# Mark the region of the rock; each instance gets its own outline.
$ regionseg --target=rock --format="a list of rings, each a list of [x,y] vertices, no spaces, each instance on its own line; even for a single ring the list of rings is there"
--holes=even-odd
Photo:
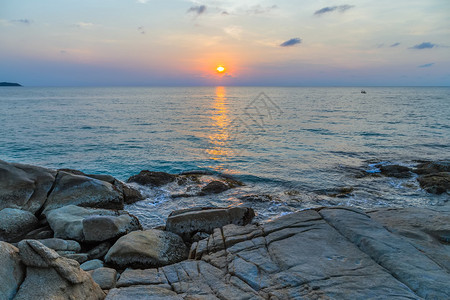
[[[110,290],[105,300],[120,300],[124,299],[143,300],[151,299],[154,300],[182,300],[184,297],[179,296],[174,292],[168,289],[155,286],[134,286],[118,289],[114,289]]]
[[[103,299],[105,295],[98,285],[92,279],[87,273],[79,268],[79,264],[75,261],[61,257],[53,250],[46,247],[40,242],[33,240],[22,240],[19,244],[19,253],[22,260],[27,267],[26,277],[14,299],[20,300],[37,299]]]
[[[41,227],[29,232],[24,237],[23,235],[23,239],[33,239],[37,240],[53,238],[54,234],[54,233],[49,226],[44,226],[46,227]]]
[[[177,262],[187,258],[188,251],[181,238],[177,234],[154,229],[143,231],[134,231],[120,238],[111,248],[105,256],[105,262],[121,268],[131,267],[142,268],[157,267]]]
[[[86,208],[73,205],[69,205],[56,209],[52,210],[46,213],[48,223],[55,233],[55,237],[65,239],[70,239],[82,242],[86,241],[91,242],[98,242],[121,236],[132,230],[137,230],[141,228],[137,218],[124,211],[115,211],[103,209]]]
[[[51,238],[47,239],[43,239],[39,240],[43,245],[47,247],[56,251],[70,251],[75,253],[76,252],[80,252],[81,248],[80,244],[77,242],[73,240],[65,240],[57,238]]]
[[[245,207],[217,208],[208,207],[206,208],[199,208],[179,210],[171,213],[168,218],[166,224],[166,230],[180,235],[184,240],[189,241],[194,233],[201,232],[212,233],[215,227],[216,229],[228,224],[245,225],[252,220],[255,215],[253,209]]]
[[[31,212],[13,208],[5,208],[0,211],[0,241],[15,241],[22,236],[33,230],[38,227],[39,223],[37,218]]]
[[[175,181],[175,180],[177,176],[172,174],[170,174],[163,172],[155,172],[146,170],[142,170],[139,174],[131,176],[127,181],[128,182],[135,182],[142,185],[153,186],[161,186],[169,183]]]
[[[421,175],[437,173],[444,172],[450,172],[450,161],[439,161],[435,162],[424,162],[417,165],[414,171],[417,174]]]
[[[112,245],[112,243],[108,241],[96,245],[94,248],[91,249],[87,252],[89,259],[100,259],[104,257]]]
[[[50,191],[56,176],[56,171],[44,168],[21,164],[10,163],[0,160],[0,210],[7,208],[15,208],[29,211],[34,214],[39,211],[46,200],[48,192]]]
[[[99,267],[92,271],[91,275],[94,281],[104,290],[108,290],[114,288],[116,284],[117,275],[117,271],[115,269],[103,267]]]
[[[80,265],[80,268],[84,270],[84,271],[88,271],[97,269],[103,267],[104,265],[103,261],[102,261],[98,259],[95,259],[87,261]]]
[[[84,263],[84,262],[88,261],[89,257],[88,254],[84,253],[66,253],[68,254],[64,254],[60,255],[62,256],[69,259],[74,260],[80,264]]]
[[[124,197],[124,202],[127,204],[132,204],[138,201],[144,200],[145,198],[138,190],[125,184],[121,183],[122,188]]]
[[[200,195],[204,195],[215,194],[220,193],[229,189],[230,187],[226,184],[220,181],[212,181],[209,183],[201,189]]]
[[[80,175],[76,175],[62,171],[59,171],[56,179],[54,188],[48,197],[47,201],[44,206],[45,207],[44,212],[54,209],[69,205],[76,205],[99,208],[118,209],[123,209],[123,194],[110,183],[89,177]]]
[[[442,172],[438,173],[434,173],[420,176],[417,179],[421,187],[429,193],[436,194],[441,194],[450,191],[450,172]]]
[[[145,270],[137,269],[133,269],[127,268],[121,275],[117,283],[117,287],[125,287],[135,285],[164,285],[170,287],[166,278],[163,273],[159,272],[158,273],[158,269],[143,269]]]
[[[412,175],[411,170],[407,167],[399,165],[379,165],[381,166],[378,166],[382,175],[389,177],[404,178],[410,178]]]
[[[8,300],[13,299],[17,291],[25,276],[25,266],[21,263],[19,255],[19,250],[15,247],[5,242],[0,242],[0,295],[0,299]]]

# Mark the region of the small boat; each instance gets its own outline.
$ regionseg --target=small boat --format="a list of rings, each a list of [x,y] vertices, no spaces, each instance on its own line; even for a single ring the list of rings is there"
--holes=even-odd
[[[365,90],[361,90],[362,95],[363,94],[366,94],[366,91]]]

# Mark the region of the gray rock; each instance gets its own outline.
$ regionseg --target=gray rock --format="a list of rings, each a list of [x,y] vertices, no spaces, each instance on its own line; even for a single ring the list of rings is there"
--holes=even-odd
[[[59,171],[56,177],[55,185],[44,206],[44,212],[71,204],[76,205],[99,208],[118,209],[123,209],[123,194],[111,184],[107,182],[82,175],[76,175],[62,171]]]
[[[27,266],[26,277],[14,299],[24,300],[33,299],[103,299],[105,295],[98,285],[94,282],[89,274],[79,268],[79,264],[76,261],[61,257],[53,250],[46,247],[41,243],[35,240],[22,240],[19,244],[19,253],[22,261]]]
[[[411,170],[407,167],[399,165],[383,165],[379,166],[381,174],[385,175],[384,176],[400,178],[410,178],[412,175]]]
[[[117,275],[117,271],[115,269],[103,267],[99,267],[101,268],[94,269],[91,274],[92,277],[95,282],[104,290],[108,290],[114,288],[116,284]]]
[[[161,186],[169,183],[174,181],[177,177],[176,175],[170,174],[163,172],[155,172],[146,170],[142,170],[139,174],[131,176],[127,181],[128,182],[134,182],[142,185],[153,186]]]
[[[163,288],[155,286],[134,286],[118,289],[114,289],[110,290],[105,300],[123,300],[127,299],[140,300],[145,300],[149,299],[156,300],[182,300],[184,297],[179,296],[174,292],[170,290]]]
[[[203,195],[215,194],[220,193],[229,189],[230,187],[226,184],[220,181],[212,181],[202,188],[200,194]]]
[[[108,242],[104,242],[97,245],[93,248],[87,252],[89,259],[102,259],[106,254],[112,245],[112,243],[107,241]]]
[[[417,179],[421,187],[422,188],[428,192],[434,194],[442,194],[450,191],[450,172],[441,172],[439,173],[435,173],[419,176]]]
[[[413,171],[417,174],[421,174],[420,175],[437,173],[444,172],[450,172],[450,161],[438,161],[434,162],[425,162],[418,164],[415,170]]]
[[[40,210],[45,201],[55,179],[56,171],[44,168],[22,164],[10,163],[0,160],[0,210],[7,208],[15,208],[29,211],[34,214]]]
[[[33,230],[37,228],[39,224],[38,219],[31,212],[13,208],[5,208],[0,211],[0,240],[7,241],[14,241],[24,235]]]
[[[120,182],[117,183],[120,184],[120,185],[122,189],[124,197],[124,201],[126,204],[130,204],[134,203],[138,201],[144,200],[145,198],[140,192],[140,191],[124,183]]]
[[[45,239],[53,238],[54,234],[54,233],[48,225],[47,226],[38,228],[29,232],[24,236],[23,235],[22,239],[34,239],[38,240]]]
[[[166,223],[166,230],[177,234],[183,237],[184,240],[188,241],[195,233],[200,232],[212,233],[215,227],[216,229],[228,224],[245,225],[252,221],[255,215],[253,209],[245,207],[235,207],[231,208],[199,208],[180,210],[172,212],[169,216]]]
[[[19,250],[15,247],[5,242],[0,242],[0,295],[0,299],[8,300],[13,299],[17,291],[25,276],[25,266],[21,263],[19,255]]]
[[[95,259],[87,261],[80,265],[80,268],[85,271],[88,271],[97,269],[103,267],[104,265],[103,261],[102,261],[98,259]]]
[[[125,234],[130,231],[140,229],[141,227],[137,219],[133,216],[124,211],[115,211],[103,209],[86,208],[73,205],[69,205],[56,209],[52,210],[46,213],[48,222],[53,231],[55,237],[65,239],[71,239],[82,242],[86,241],[95,242],[100,242],[109,239],[118,237]]]
[[[111,248],[105,256],[105,262],[121,268],[131,267],[142,268],[157,267],[177,262],[187,258],[188,251],[181,238],[177,234],[154,229],[143,231],[134,231],[120,238]]]
[[[84,253],[67,253],[60,256],[62,256],[69,259],[74,260],[80,264],[84,263],[84,262],[88,261],[89,257],[88,254]]]
[[[121,275],[117,283],[117,287],[125,287],[135,285],[168,285],[168,282],[164,274],[157,269],[143,269],[145,270],[137,269],[133,269],[127,268]]]
[[[56,238],[48,238],[50,239],[45,239],[37,240],[40,242],[45,246],[56,251],[65,251],[80,252],[81,248],[80,244],[77,242],[73,240],[67,240]]]

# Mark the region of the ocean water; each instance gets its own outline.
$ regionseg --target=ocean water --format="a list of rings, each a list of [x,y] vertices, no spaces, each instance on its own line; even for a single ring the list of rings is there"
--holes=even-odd
[[[258,215],[256,220],[263,222],[295,210],[326,205],[349,205],[365,209],[378,207],[411,206],[423,207],[448,205],[449,195],[430,195],[420,189],[414,177],[409,179],[398,179],[369,175],[377,171],[375,164],[400,164],[413,167],[419,160],[441,160],[450,158],[450,87],[382,87],[366,88],[367,94],[361,94],[359,88],[346,87],[290,88],[267,87],[151,87],[73,88],[9,87],[0,89],[0,160],[32,164],[55,168],[73,168],[89,173],[110,174],[123,181],[143,169],[176,173],[192,170],[209,170],[216,174],[230,174],[246,185],[214,196],[173,198],[173,187],[146,189],[140,187],[149,198],[126,208],[139,216],[146,227],[162,224],[171,210],[193,206],[214,205],[218,206],[243,205],[254,207]],[[336,197],[335,189],[345,188],[349,193]]]

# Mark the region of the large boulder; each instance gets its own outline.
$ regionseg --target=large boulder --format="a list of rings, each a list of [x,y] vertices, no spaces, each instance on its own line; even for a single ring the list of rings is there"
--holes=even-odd
[[[435,173],[419,176],[417,179],[421,187],[422,188],[428,192],[434,194],[442,194],[447,192],[450,191],[450,172],[438,172],[440,173]]]
[[[13,208],[5,208],[0,211],[0,240],[7,241],[14,241],[22,236],[35,229],[39,226],[38,219],[31,212]]]
[[[70,239],[82,242],[99,242],[118,237],[132,231],[141,229],[138,219],[132,215],[124,211],[116,211],[104,209],[98,209],[81,207],[73,205],[69,205],[47,212],[47,221],[54,232],[56,238]]]
[[[0,299],[10,300],[14,297],[17,291],[25,276],[25,266],[21,263],[19,255],[19,250],[15,247],[5,242],[0,242]]]
[[[214,229],[222,227],[228,224],[245,225],[251,222],[255,214],[252,208],[244,207],[220,208],[207,207],[203,208],[199,208],[179,210],[172,212],[167,219],[166,224],[166,230],[178,234],[187,242],[195,233],[200,232],[212,233]]]
[[[94,282],[89,274],[80,269],[79,265],[76,261],[60,257],[55,251],[48,248],[38,241],[32,240],[24,240],[18,243],[20,256],[24,264],[27,266],[26,277],[14,299],[20,300],[37,299],[102,299],[106,296],[99,286]]]
[[[142,170],[139,174],[131,176],[127,181],[128,182],[134,182],[142,185],[151,186],[161,186],[169,183],[174,181],[178,177],[175,175],[163,172],[157,172],[145,170]]]
[[[154,229],[143,231],[134,231],[120,238],[109,250],[105,257],[105,261],[120,268],[132,267],[137,268],[149,268],[162,266],[178,262],[187,258],[188,251],[182,239],[177,235],[173,233]]]
[[[44,206],[44,212],[71,204],[89,207],[115,209],[123,209],[124,205],[123,198],[123,193],[111,183],[86,176],[80,175],[76,175],[63,171],[59,171],[56,177],[55,185]]]
[[[0,160],[0,210],[4,208],[16,208],[29,211],[33,214],[40,210],[45,201],[46,201],[48,192],[50,191],[55,179],[56,171],[50,169],[28,165],[12,163],[8,163],[4,161]]]

